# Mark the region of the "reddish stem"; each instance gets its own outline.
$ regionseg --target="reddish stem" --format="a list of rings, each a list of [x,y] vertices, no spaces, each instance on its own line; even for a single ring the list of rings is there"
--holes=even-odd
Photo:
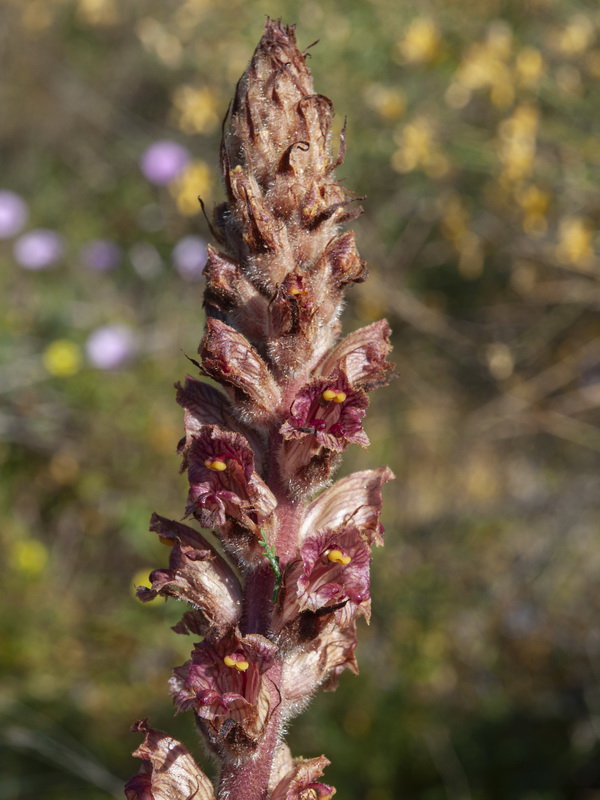
[[[280,741],[281,731],[281,701],[278,687],[281,683],[282,669],[282,662],[278,661],[264,674],[263,679],[270,682],[270,700],[272,712],[261,741],[253,757],[240,762],[230,761],[225,761],[222,766],[218,792],[218,797],[228,800],[265,800],[267,793],[274,756]]]

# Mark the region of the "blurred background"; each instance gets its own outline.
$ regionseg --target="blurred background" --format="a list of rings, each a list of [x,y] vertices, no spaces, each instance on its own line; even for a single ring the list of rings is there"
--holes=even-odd
[[[361,255],[370,263],[371,280],[350,290],[344,322],[346,332],[386,315],[394,330],[398,381],[375,394],[366,425],[373,447],[348,451],[343,472],[390,464],[398,479],[385,493],[386,546],[374,558],[374,614],[370,629],[361,623],[360,676],[344,675],[337,694],[321,695],[289,732],[293,752],[309,757],[324,753],[333,761],[325,776],[347,800],[600,799],[600,473],[600,261],[598,253],[600,142],[600,12],[596,0],[318,0],[292,1],[202,0],[3,0],[0,6],[0,293],[1,633],[0,656],[0,800],[109,800],[139,765],[129,755],[139,741],[128,726],[141,716],[185,742],[206,768],[188,715],[175,718],[165,685],[172,666],[186,660],[191,642],[169,631],[181,612],[175,604],[140,605],[132,591],[167,555],[146,527],[152,511],[180,518],[187,493],[174,450],[183,428],[171,385],[188,371],[203,329],[201,275],[209,233],[196,199],[201,194],[209,210],[222,196],[217,169],[221,119],[268,15],[296,24],[300,49],[321,40],[310,52],[317,90],[334,99],[338,132],[348,116],[347,186],[369,198],[356,228]]]

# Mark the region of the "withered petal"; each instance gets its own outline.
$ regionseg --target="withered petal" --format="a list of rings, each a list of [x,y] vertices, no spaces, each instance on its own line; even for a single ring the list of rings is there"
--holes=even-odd
[[[350,334],[325,356],[315,370],[316,375],[326,377],[341,369],[345,372],[352,386],[368,391],[380,386],[386,385],[389,381],[389,374],[394,365],[386,360],[386,356],[391,350],[389,339],[391,331],[386,320],[380,320]]]
[[[383,529],[379,522],[382,503],[381,487],[384,483],[394,479],[394,473],[386,466],[377,469],[357,472],[339,480],[308,505],[302,524],[300,534],[301,541],[312,532],[328,527],[335,528],[351,524],[359,528],[373,542],[379,545],[383,544]]]
[[[204,800],[215,800],[214,788],[208,778],[198,767],[188,750],[179,742],[163,733],[148,726],[146,719],[132,725],[132,731],[145,734],[145,740],[132,755],[144,760],[144,771],[130,779],[125,786],[125,794],[128,800]]]
[[[201,611],[208,623],[218,629],[228,629],[238,624],[242,607],[242,588],[232,568],[211,544],[197,531],[182,523],[167,519],[155,513],[150,520],[150,530],[157,533],[161,539],[172,542],[169,569],[155,570],[151,575],[152,586],[149,590],[141,586],[138,595],[144,602],[158,595],[175,597],[192,605]]]
[[[316,779],[322,775],[325,768],[331,763],[324,755],[310,759],[299,758],[294,760],[293,768],[280,782],[270,796],[270,800],[302,800],[309,797],[313,800],[327,800],[333,796],[336,791],[334,787],[317,782]]]
[[[229,395],[235,411],[245,423],[252,425],[267,425],[271,422],[280,402],[280,390],[266,364],[256,350],[244,336],[229,325],[214,318],[208,318],[206,322],[206,333],[199,349],[202,360],[202,368],[206,375],[221,383]]]

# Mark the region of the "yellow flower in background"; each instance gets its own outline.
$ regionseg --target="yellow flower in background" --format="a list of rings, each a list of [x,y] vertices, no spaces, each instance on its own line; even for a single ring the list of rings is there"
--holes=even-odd
[[[468,50],[466,56],[454,75],[453,84],[458,84],[468,91],[473,91],[488,88],[490,93],[490,98],[493,104],[501,108],[509,106],[514,98],[514,91],[511,71],[508,65],[491,49],[484,44],[477,44]]]
[[[207,133],[215,129],[219,122],[216,98],[209,88],[197,88],[187,85],[182,85],[173,94],[173,115],[174,121],[181,131],[189,135],[200,133]]]
[[[450,164],[446,156],[442,154],[435,138],[433,127],[430,121],[423,117],[416,117],[415,119],[407,123],[396,131],[394,139],[398,146],[391,159],[392,168],[399,173],[407,173],[420,168],[431,178],[441,178],[448,172]]]
[[[146,567],[148,568],[143,568],[136,571],[132,578],[132,584],[131,589],[133,596],[136,596],[136,590],[138,586],[143,586],[151,589],[151,582],[150,584],[149,576],[153,568]],[[149,601],[146,601],[146,605],[163,601],[164,602],[162,598],[158,596]]]
[[[522,48],[516,55],[515,64],[516,72],[520,83],[527,88],[534,88],[539,82],[545,73],[546,67],[542,56],[539,50],[534,47],[527,46]]]
[[[441,39],[439,31],[434,21],[427,17],[420,17],[411,21],[403,38],[396,43],[400,61],[412,63],[425,63],[433,61],[441,52]]]
[[[205,162],[200,160],[195,160],[190,163],[179,177],[169,185],[169,189],[177,204],[179,211],[186,216],[192,216],[199,212],[200,207],[198,197],[205,199],[212,189],[213,177],[211,170]]]
[[[441,214],[441,229],[445,238],[455,244],[467,233],[470,219],[470,215],[457,194],[452,194],[440,200]]]
[[[547,220],[546,216],[550,201],[550,195],[531,183],[516,194],[517,201],[523,212],[523,219],[522,226],[525,233],[535,236],[543,235],[547,229]]]
[[[9,560],[13,569],[20,573],[34,577],[40,574],[44,569],[48,561],[49,554],[45,545],[39,540],[27,537],[18,539],[11,543],[9,553]]]
[[[520,104],[515,110],[513,114],[499,125],[498,132],[498,143],[497,152],[503,168],[501,179],[510,183],[518,182],[529,175],[533,168],[536,151],[536,140],[539,122],[539,110],[531,105]]]
[[[593,230],[589,220],[579,217],[567,217],[560,221],[558,236],[559,240],[555,252],[556,257],[562,262],[584,270],[589,269],[594,256],[593,245]]]
[[[80,348],[74,342],[64,339],[59,339],[49,344],[44,351],[42,355],[42,361],[44,366],[49,373],[56,377],[69,377],[77,373],[81,367],[82,359]]]
[[[372,84],[366,88],[364,94],[365,100],[369,107],[373,109],[384,119],[391,120],[400,117],[405,112],[406,106],[406,95],[402,90],[383,86],[380,84]]]
[[[586,51],[592,43],[595,37],[594,23],[589,17],[584,14],[576,14],[571,19],[567,25],[555,35],[555,47],[561,54],[568,57],[572,57],[580,55]]]
[[[119,20],[119,11],[115,0],[78,0],[77,9],[78,16],[86,23],[99,26],[116,24]]]
[[[175,35],[168,31],[166,27],[157,20],[151,17],[146,17],[139,20],[136,25],[136,33],[142,44],[147,51],[153,53],[168,67],[174,69],[180,66],[183,54],[183,49],[180,41]]]

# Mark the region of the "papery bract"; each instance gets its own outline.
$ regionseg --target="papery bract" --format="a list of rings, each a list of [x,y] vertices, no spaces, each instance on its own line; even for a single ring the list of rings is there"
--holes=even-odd
[[[317,782],[316,779],[322,775],[324,769],[331,763],[323,756],[311,759],[296,759],[292,770],[279,783],[271,796],[270,800],[329,800],[336,792],[334,787]]]
[[[198,768],[188,750],[179,742],[163,733],[148,726],[144,719],[132,725],[132,731],[145,733],[145,740],[132,755],[144,760],[144,771],[131,778],[124,787],[127,800],[197,800],[214,800],[215,795],[212,784],[203,772]]]
[[[207,630],[230,629],[239,623],[242,609],[242,588],[232,569],[218,552],[199,533],[188,526],[153,514],[149,529],[155,531],[163,542],[172,545],[169,568],[156,570],[150,574],[151,588],[138,587],[137,593],[142,601],[150,601],[158,595],[178,598],[198,609],[206,621]]]

